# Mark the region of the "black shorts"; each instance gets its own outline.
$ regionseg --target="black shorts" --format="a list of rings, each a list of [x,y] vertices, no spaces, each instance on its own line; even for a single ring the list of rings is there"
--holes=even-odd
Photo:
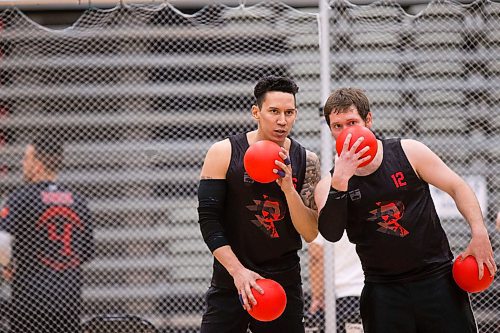
[[[281,316],[274,321],[266,322],[261,322],[254,319],[243,308],[241,304],[236,290],[224,289],[211,286],[205,296],[206,302],[206,309],[202,318],[201,333],[246,333],[249,327],[253,333],[305,333],[303,321],[304,315],[304,301],[302,288],[299,284],[298,286],[292,286],[284,287],[287,297],[287,304],[285,310]]]
[[[454,281],[450,270],[444,275],[407,283],[389,283],[385,284],[365,282],[360,301],[360,309],[365,333],[477,333],[477,326],[472,311],[468,293],[460,289]]]

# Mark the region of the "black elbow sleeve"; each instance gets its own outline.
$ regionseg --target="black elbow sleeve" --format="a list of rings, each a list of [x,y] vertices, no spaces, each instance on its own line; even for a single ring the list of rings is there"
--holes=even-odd
[[[318,225],[319,231],[326,240],[333,242],[340,240],[343,234],[347,224],[347,208],[348,201],[347,196],[347,192],[340,192],[332,189],[324,206],[319,215]]]
[[[211,252],[222,246],[230,244],[229,243],[226,237],[222,223],[224,210],[224,205],[226,193],[226,179],[208,179],[200,181],[198,191],[198,213],[201,232],[204,240]]]

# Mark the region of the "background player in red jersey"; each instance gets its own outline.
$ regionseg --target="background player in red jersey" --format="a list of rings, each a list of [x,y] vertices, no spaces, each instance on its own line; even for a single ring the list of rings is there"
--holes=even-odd
[[[451,272],[453,256],[447,238],[436,212],[429,189],[429,183],[448,193],[454,200],[459,210],[470,226],[472,238],[462,256],[473,255],[478,261],[480,278],[484,274],[495,274],[496,270],[492,248],[477,199],[470,186],[444,163],[439,157],[423,144],[414,140],[392,139],[378,140],[378,151],[374,159],[364,167],[357,167],[370,157],[359,158],[367,151],[367,147],[355,153],[362,140],[358,139],[349,150],[350,136],[346,137],[340,156],[336,156],[334,170],[325,192],[327,201],[319,216],[319,231],[329,241],[338,241],[346,229],[350,241],[355,243],[365,276],[365,282],[360,302],[361,314],[365,333],[394,333],[407,332],[444,333],[478,332],[472,312],[468,295],[454,283]],[[360,89],[343,88],[335,91],[330,95],[324,107],[324,116],[335,139],[345,127],[356,125],[372,127],[372,117],[367,96]],[[483,262],[487,265],[488,271],[483,271]]]
[[[92,221],[85,200],[56,180],[63,158],[63,148],[60,137],[45,133],[35,137],[31,144],[26,147],[23,163],[23,173],[26,184],[9,195],[0,223],[0,257],[2,266],[12,265],[12,281],[11,304],[8,311],[10,322],[10,332],[27,333],[80,332],[81,290],[81,264],[92,258],[94,254],[94,242]]]

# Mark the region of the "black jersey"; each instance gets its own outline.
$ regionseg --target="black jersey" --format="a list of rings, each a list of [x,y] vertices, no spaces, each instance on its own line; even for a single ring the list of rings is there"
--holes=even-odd
[[[232,149],[230,164],[226,175],[227,187],[224,217],[222,223],[227,238],[233,251],[245,267],[258,273],[267,278],[273,279],[284,285],[300,283],[300,265],[297,251],[303,246],[300,235],[293,226],[285,196],[280,187],[274,182],[266,184],[255,182],[245,173],[243,162],[244,155],[249,146],[246,135],[243,133],[229,138]],[[293,172],[293,180],[296,190],[300,192],[304,181],[306,162],[306,149],[292,139],[289,154]],[[229,273],[215,258],[212,284],[219,287],[228,288],[235,288],[233,280]]]
[[[347,231],[350,241],[356,244],[356,249],[362,264],[366,280],[372,282],[408,281],[422,278],[449,269],[453,258],[447,238],[435,209],[428,184],[417,176],[401,146],[400,139],[383,140],[383,160],[380,166],[374,173],[367,176],[354,176],[350,179],[348,187],[348,214]]]
[[[53,182],[41,182],[24,186],[10,195],[2,211],[0,229],[13,235],[12,258],[14,270],[11,298],[11,321],[12,331],[27,331],[20,326],[27,325],[34,330],[34,325],[43,325],[43,319],[38,324],[36,319],[29,319],[30,315],[39,318],[49,318],[49,323],[44,323],[54,327],[63,324],[69,332],[79,327],[79,311],[81,299],[81,264],[93,256],[94,252],[93,226],[87,206],[84,200],[67,189]],[[54,332],[51,328],[48,332]]]

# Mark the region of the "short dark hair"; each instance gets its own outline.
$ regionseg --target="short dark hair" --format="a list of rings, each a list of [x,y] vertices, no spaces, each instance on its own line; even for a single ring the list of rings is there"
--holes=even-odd
[[[275,91],[289,93],[293,95],[295,101],[295,96],[299,89],[299,88],[294,81],[286,77],[276,76],[266,76],[259,80],[256,85],[254,89],[254,95],[256,99],[256,104],[261,108],[265,97],[266,92]]]
[[[323,111],[324,117],[329,127],[330,125],[329,117],[331,113],[337,114],[346,112],[349,107],[353,105],[357,108],[359,114],[365,122],[367,116],[370,111],[369,101],[366,95],[363,90],[356,88],[341,88],[332,92],[328,98],[324,106]]]
[[[58,172],[61,167],[64,155],[63,143],[60,136],[60,133],[58,133],[47,131],[40,131],[35,134],[32,139],[31,144],[34,149],[34,157],[42,163],[47,171],[52,172]]]

